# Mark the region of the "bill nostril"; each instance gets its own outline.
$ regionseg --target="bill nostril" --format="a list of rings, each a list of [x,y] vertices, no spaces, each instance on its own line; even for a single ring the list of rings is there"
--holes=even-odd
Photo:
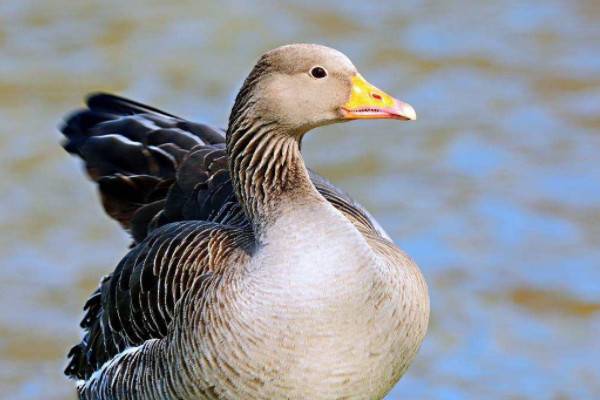
[[[380,94],[376,93],[371,93],[371,95],[374,99],[382,101],[380,100],[382,100],[382,96]]]

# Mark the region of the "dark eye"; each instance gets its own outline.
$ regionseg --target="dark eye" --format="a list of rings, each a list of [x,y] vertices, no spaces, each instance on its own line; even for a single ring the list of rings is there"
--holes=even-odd
[[[311,76],[312,76],[315,78],[319,79],[323,78],[327,76],[327,72],[323,67],[317,66],[315,67],[313,67],[310,71]]]

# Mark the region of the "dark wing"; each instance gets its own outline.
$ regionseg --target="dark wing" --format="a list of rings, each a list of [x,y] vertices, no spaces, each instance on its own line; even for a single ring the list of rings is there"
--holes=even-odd
[[[94,94],[87,99],[87,109],[76,111],[68,117],[61,129],[66,138],[63,148],[83,159],[89,177],[96,182],[105,211],[131,233],[136,243],[142,241],[151,230],[171,222],[187,220],[224,220],[239,216],[240,209],[233,195],[228,173],[223,131],[204,124],[190,122],[162,111],[119,97],[106,94]]]
[[[164,337],[173,319],[173,309],[193,283],[207,274],[214,273],[232,251],[250,249],[254,240],[247,220],[234,194],[227,166],[224,131],[203,124],[190,122],[176,116],[139,103],[108,94],[94,94],[87,99],[87,108],[70,114],[61,129],[66,138],[65,149],[83,160],[89,177],[97,183],[102,203],[107,213],[133,235],[134,246],[111,275],[105,278],[85,306],[86,313],[81,325],[86,331],[83,341],[69,352],[71,360],[66,372],[69,376],[86,379],[101,365],[128,347],[138,345],[150,339]],[[363,231],[385,235],[365,210],[348,196],[323,178],[311,172],[311,179],[321,194]]]
[[[175,306],[198,282],[212,275],[220,275],[225,268],[240,262],[251,250],[254,240],[252,231],[228,227],[213,223],[197,221],[187,221],[166,225],[153,231],[147,238],[132,249],[122,260],[112,274],[104,278],[98,288],[83,306],[86,313],[81,323],[85,331],[83,341],[71,349],[68,356],[72,359],[64,372],[73,378],[87,379],[106,362],[129,347],[141,345],[148,340],[164,338],[175,318]]]

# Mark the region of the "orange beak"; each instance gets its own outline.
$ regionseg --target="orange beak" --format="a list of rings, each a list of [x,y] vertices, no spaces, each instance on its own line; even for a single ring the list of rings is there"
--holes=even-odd
[[[350,98],[348,101],[341,109],[344,119],[350,120],[359,119],[385,119],[416,120],[416,113],[412,106],[394,98],[367,82],[358,72],[352,79],[352,86]]]

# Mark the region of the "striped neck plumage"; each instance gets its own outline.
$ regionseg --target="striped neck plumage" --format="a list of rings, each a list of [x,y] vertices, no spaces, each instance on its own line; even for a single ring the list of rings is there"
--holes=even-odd
[[[232,120],[227,134],[227,150],[231,177],[236,194],[248,218],[252,223],[256,232],[260,234],[270,222],[276,220],[282,205],[292,201],[299,201],[304,197],[313,197],[317,192],[310,179],[300,152],[300,144],[301,136],[288,133],[276,122],[266,122],[258,119],[243,118],[236,120]]]

